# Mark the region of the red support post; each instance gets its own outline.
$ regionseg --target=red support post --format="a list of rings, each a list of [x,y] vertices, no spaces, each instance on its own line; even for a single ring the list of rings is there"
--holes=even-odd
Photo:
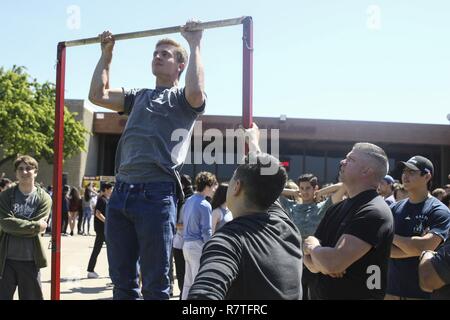
[[[252,17],[248,16],[243,22],[243,94],[242,119],[244,128],[251,128],[253,123],[252,115],[253,103],[253,24]]]
[[[52,240],[51,279],[51,300],[60,300],[60,261],[61,235],[62,203],[62,189],[63,191],[62,180],[63,152],[64,128],[64,99],[65,77],[66,49],[65,43],[61,42],[57,48],[57,66],[56,89],[55,116],[54,145],[53,192],[52,234]]]

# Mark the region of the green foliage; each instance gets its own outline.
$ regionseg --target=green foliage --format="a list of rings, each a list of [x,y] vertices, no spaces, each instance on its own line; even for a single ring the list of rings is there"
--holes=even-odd
[[[54,124],[55,120],[55,98],[56,92],[54,84],[47,82],[40,84],[27,73],[24,67],[13,66],[11,70],[0,69],[0,148],[3,152],[4,159],[0,159],[0,164],[5,160],[20,154],[30,154],[39,159],[43,158],[52,164],[53,158]],[[75,119],[76,113],[70,113],[65,106],[64,121],[64,159],[69,158],[78,153],[85,150],[85,134],[89,132]]]

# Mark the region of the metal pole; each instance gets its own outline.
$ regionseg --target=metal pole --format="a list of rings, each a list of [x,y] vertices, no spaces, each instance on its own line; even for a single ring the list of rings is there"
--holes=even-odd
[[[54,148],[53,188],[53,203],[52,226],[52,242],[51,281],[51,300],[60,300],[60,257],[61,237],[62,187],[62,171],[63,151],[64,129],[64,99],[65,77],[66,47],[62,41],[57,48],[57,67],[56,90],[55,115]]]
[[[242,119],[243,123],[242,124],[244,128],[251,128],[253,123],[252,115],[253,99],[253,23],[251,17],[246,17],[243,22],[243,92]]]
[[[179,33],[184,26],[173,26],[175,27],[170,27],[150,30],[118,34],[114,35],[115,40],[122,40],[138,38],[160,35],[175,33]],[[199,30],[215,28],[237,25],[242,24],[244,20],[249,17],[242,17],[230,19],[213,21],[200,23],[194,28],[191,30]],[[97,37],[68,41],[64,43],[66,47],[78,46],[91,44],[100,43],[100,39],[97,35]]]

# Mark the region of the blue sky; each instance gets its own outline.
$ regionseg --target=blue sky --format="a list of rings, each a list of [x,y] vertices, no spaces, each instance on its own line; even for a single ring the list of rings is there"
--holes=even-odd
[[[446,117],[450,110],[450,0],[372,0],[280,0],[276,1],[256,0],[238,0],[216,1],[208,0],[154,1],[76,1],[31,1],[17,0],[2,3],[0,10],[0,35],[2,42],[0,53],[0,66],[10,68],[13,64],[26,66],[29,73],[40,81],[55,81],[56,45],[60,41],[91,37],[107,29],[115,33],[138,31],[184,24],[189,17],[196,17],[203,21],[218,20],[250,15],[254,20],[254,115],[277,117],[284,113],[289,118],[306,118],[450,124]],[[202,52],[205,67],[208,114],[241,115],[242,57],[242,27],[236,26],[219,29],[205,30],[203,39]],[[149,66],[154,45],[159,37],[117,42],[111,73],[111,86],[131,88],[153,87],[155,82]],[[92,73],[101,53],[98,44],[67,49],[66,98],[86,99]],[[75,15],[67,10],[71,5],[80,9],[79,24],[70,24]],[[179,34],[170,36],[186,44]]]

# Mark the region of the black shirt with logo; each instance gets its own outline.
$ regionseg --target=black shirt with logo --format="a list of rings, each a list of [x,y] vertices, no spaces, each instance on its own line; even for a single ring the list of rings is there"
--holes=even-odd
[[[351,198],[345,200],[329,208],[317,229],[315,235],[324,247],[334,247],[343,234],[352,235],[373,246],[365,255],[348,267],[343,278],[335,278],[319,273],[315,274],[310,289],[311,299],[383,299],[386,291],[388,261],[394,234],[393,218],[389,208],[383,198],[379,196],[375,190],[367,190]]]

